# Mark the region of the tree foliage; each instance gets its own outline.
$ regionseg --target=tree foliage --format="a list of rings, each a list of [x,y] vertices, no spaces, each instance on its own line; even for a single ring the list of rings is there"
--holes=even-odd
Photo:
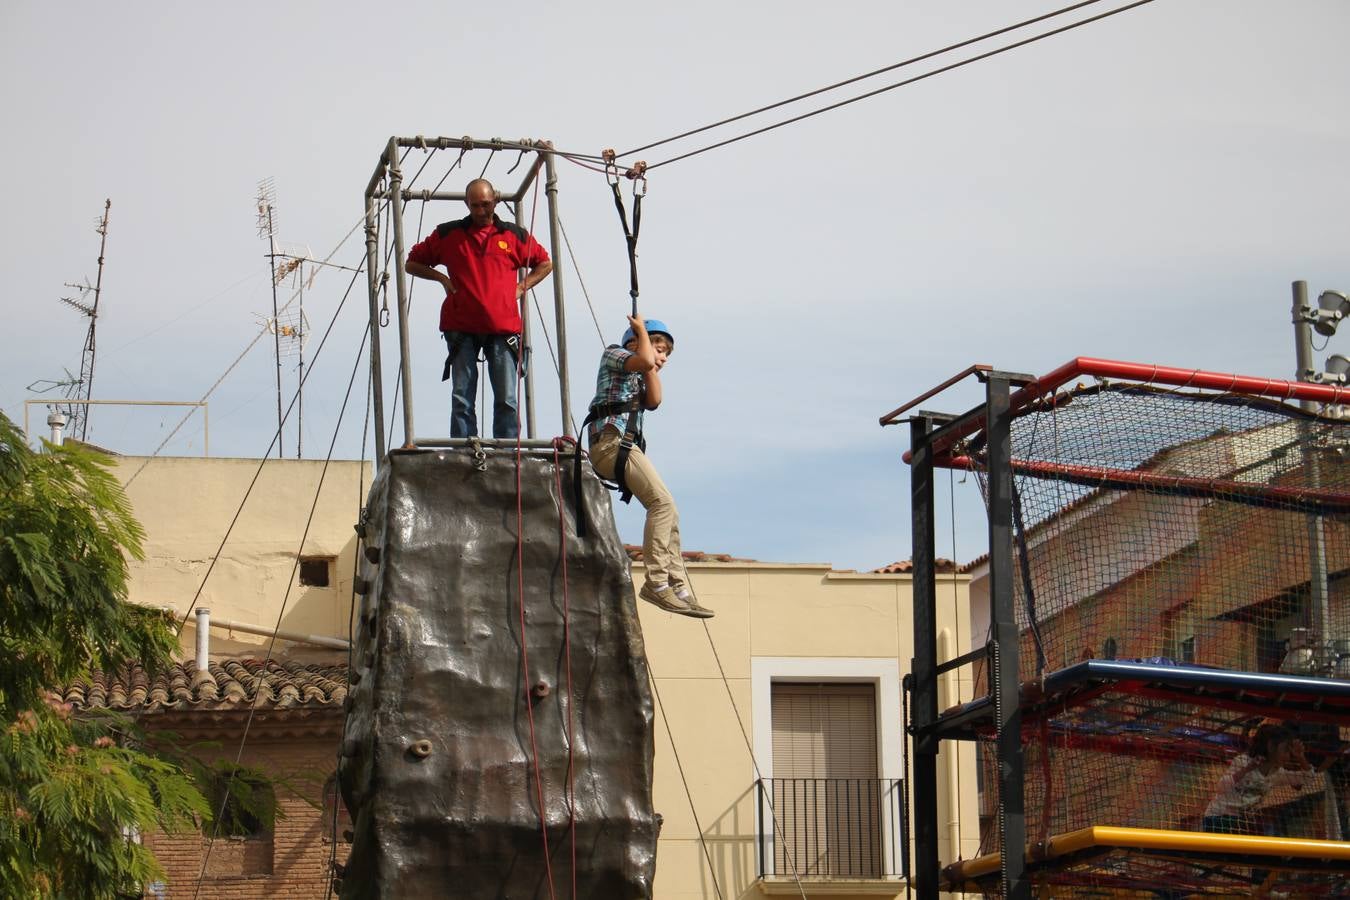
[[[175,831],[193,827],[210,814],[198,782],[179,762],[146,752],[132,722],[114,714],[77,715],[51,690],[96,670],[117,671],[135,661],[153,674],[169,665],[177,643],[170,618],[160,612],[127,603],[128,557],[141,558],[143,533],[106,457],[75,444],[32,452],[13,423],[0,413],[0,728],[0,895],[9,898],[111,898],[140,895],[140,886],[163,875],[148,850],[130,837],[153,830]]]

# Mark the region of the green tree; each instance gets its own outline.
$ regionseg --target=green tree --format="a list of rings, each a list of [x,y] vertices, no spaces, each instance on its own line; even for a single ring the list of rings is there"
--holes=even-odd
[[[127,603],[127,557],[141,558],[143,533],[106,457],[81,446],[45,447],[45,453],[34,453],[9,418],[0,413],[0,729],[0,896],[11,898],[113,898],[139,895],[141,886],[163,875],[148,849],[127,837],[152,830],[179,831],[196,827],[211,815],[197,779],[180,761],[143,751],[144,741],[125,716],[75,714],[52,689],[96,670],[116,671],[135,661],[154,674],[170,664],[177,645],[171,619],[159,612]]]

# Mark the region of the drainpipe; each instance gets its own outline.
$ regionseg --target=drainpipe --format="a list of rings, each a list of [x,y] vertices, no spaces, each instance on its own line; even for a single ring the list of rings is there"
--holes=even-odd
[[[63,443],[63,430],[66,425],[68,420],[66,415],[54,411],[49,414],[46,421],[51,430],[50,437],[50,443],[56,446],[61,446]]]
[[[962,859],[959,800],[960,796],[958,773],[960,742],[950,741],[945,753],[945,763],[949,817],[946,826],[953,860]],[[941,675],[942,710],[950,709],[960,703],[960,693],[957,681],[957,670],[951,670]],[[938,638],[938,659],[945,660],[953,657],[951,632],[945,628],[940,631]]]
[[[196,671],[207,671],[209,667],[209,639],[210,611],[206,608],[197,608],[196,613]]]

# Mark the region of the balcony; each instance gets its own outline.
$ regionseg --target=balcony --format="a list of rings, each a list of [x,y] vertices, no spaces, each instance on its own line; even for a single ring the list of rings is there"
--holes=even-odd
[[[897,896],[907,874],[907,821],[901,780],[869,778],[802,778],[794,779],[762,779],[756,782],[757,827],[758,831],[757,876],[760,891],[767,894],[798,894],[798,882],[809,885],[813,896],[838,895]]]

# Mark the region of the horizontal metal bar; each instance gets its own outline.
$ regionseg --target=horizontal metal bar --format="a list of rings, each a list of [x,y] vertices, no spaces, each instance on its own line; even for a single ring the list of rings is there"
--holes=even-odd
[[[209,627],[269,637],[273,636],[289,642],[307,644],[338,650],[348,650],[350,645],[346,639],[295,632],[219,618],[211,617],[209,621]],[[155,608],[161,609],[190,624],[194,624],[190,615],[186,615],[170,607],[160,606]]]
[[[397,146],[429,150],[436,149],[461,149],[470,150],[479,149],[504,150],[549,151],[553,149],[549,141],[543,140],[523,139],[519,141],[512,141],[495,138],[484,140],[465,136],[457,138],[440,136],[432,138],[417,136],[415,137],[398,137],[394,139]],[[594,154],[585,154],[593,158]]]
[[[552,450],[554,446],[552,439],[525,439],[519,440],[512,438],[481,438],[477,439],[440,437],[416,437],[413,442],[414,447],[420,449],[472,449],[476,444],[486,450],[514,450],[518,446],[523,449],[535,450],[542,449]],[[570,455],[573,451],[571,444],[565,444],[562,449],[562,453]]]
[[[988,658],[989,648],[985,646],[969,652],[963,655],[939,664],[934,673],[939,675],[970,663]]]
[[[162,401],[140,400],[95,400],[63,399],[31,399],[23,401],[27,405],[125,405],[150,406],[180,406],[205,407],[209,405],[209,401]]]
[[[902,406],[880,417],[879,424],[883,427],[895,423],[900,415],[924,401],[942,392],[976,372],[992,370],[992,366],[985,364],[974,364],[961,372]]]

